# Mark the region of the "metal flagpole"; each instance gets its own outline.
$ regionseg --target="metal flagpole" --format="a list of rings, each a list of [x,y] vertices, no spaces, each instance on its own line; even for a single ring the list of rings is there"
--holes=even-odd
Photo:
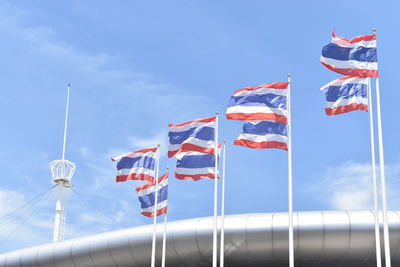
[[[226,177],[225,173],[226,167],[225,169],[226,157],[226,140],[224,140],[223,143],[223,152],[222,171],[222,183],[221,202],[221,231],[220,250],[220,267],[224,267],[224,226],[225,206],[225,177]]]
[[[291,74],[288,74],[288,78],[287,101],[288,120],[287,129],[287,133],[288,141],[287,139],[288,149],[288,191],[289,225],[289,266],[294,267],[294,253],[293,220],[293,210],[292,187],[292,160],[291,137],[291,96],[290,98],[291,90]]]
[[[381,252],[380,237],[379,218],[378,195],[377,188],[376,171],[375,148],[374,126],[373,115],[372,97],[371,82],[369,77],[368,80],[368,106],[370,125],[370,130],[371,152],[372,174],[373,190],[374,212],[375,234],[376,258],[377,263],[377,267],[381,267],[382,263],[381,262]]]
[[[56,242],[62,240],[65,226],[65,209],[64,205],[65,199],[65,189],[72,186],[70,182],[74,173],[75,169],[75,164],[65,159],[66,142],[67,132],[68,118],[69,108],[70,88],[70,84],[68,84],[67,91],[67,97],[65,118],[64,131],[63,145],[62,158],[61,160],[56,160],[50,163],[50,167],[52,172],[53,180],[57,185],[56,202],[56,210],[54,227],[53,234],[53,242]]]
[[[167,213],[165,213],[164,218],[164,228],[163,237],[162,254],[162,267],[165,267],[165,263],[166,257],[165,252],[166,254],[166,239],[167,223]]]
[[[387,204],[386,181],[385,174],[384,151],[383,146],[382,127],[381,114],[380,97],[380,93],[379,80],[380,79],[376,78],[376,85],[377,111],[377,116],[378,136],[379,150],[380,172],[381,185],[382,197],[383,218],[384,226],[384,237],[385,259],[385,267],[391,267],[391,260],[390,245],[389,232],[388,221]],[[376,33],[376,29],[373,29],[373,32]]]
[[[159,154],[160,147],[160,144],[158,144],[156,162],[156,169],[155,178],[156,182],[155,189],[155,203],[153,213],[153,233],[152,246],[151,263],[151,267],[155,267],[155,259],[156,239],[156,231],[157,215],[158,195],[158,187],[159,167],[160,152]]]
[[[219,113],[217,112],[216,111],[215,130],[215,141],[214,139],[215,145],[214,149],[215,161],[215,166],[214,187],[214,219],[213,240],[213,267],[217,267],[217,245],[218,247],[217,240],[217,211],[218,207],[217,203],[218,191],[218,143],[218,117]]]
[[[165,267],[165,263],[166,255],[165,256],[166,250],[166,240],[167,224],[167,219],[168,209],[167,207],[167,211],[164,215],[164,226],[163,237],[162,254],[162,267]],[[167,173],[169,170],[169,168],[167,168]],[[168,200],[167,201],[168,203]]]
[[[70,84],[68,84],[67,97],[66,110],[65,117],[64,134],[63,145],[62,160],[66,159],[65,158],[66,141],[67,131],[68,120],[69,106],[70,88]]]

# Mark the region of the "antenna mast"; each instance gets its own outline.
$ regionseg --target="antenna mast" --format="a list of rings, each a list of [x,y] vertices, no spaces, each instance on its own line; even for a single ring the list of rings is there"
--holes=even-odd
[[[50,164],[52,174],[53,182],[57,184],[57,190],[56,197],[57,197],[55,213],[55,220],[53,236],[53,242],[57,242],[64,239],[65,227],[65,218],[66,214],[64,205],[65,195],[65,190],[72,187],[71,181],[76,167],[75,163],[65,160],[66,140],[67,134],[68,116],[69,106],[70,84],[68,84],[67,95],[66,111],[65,115],[64,134],[62,155],[62,159],[53,161]]]

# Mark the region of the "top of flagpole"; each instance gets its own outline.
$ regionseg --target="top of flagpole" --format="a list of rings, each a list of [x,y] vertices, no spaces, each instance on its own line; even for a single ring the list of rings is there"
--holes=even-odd
[[[376,28],[373,28],[372,31],[375,35],[376,32]]]
[[[291,76],[291,74],[289,73],[287,75],[289,79]]]
[[[70,87],[70,83],[68,83],[67,96],[66,110],[65,117],[64,134],[63,144],[62,159],[63,160],[65,159],[66,141],[67,131],[68,117],[69,103]]]

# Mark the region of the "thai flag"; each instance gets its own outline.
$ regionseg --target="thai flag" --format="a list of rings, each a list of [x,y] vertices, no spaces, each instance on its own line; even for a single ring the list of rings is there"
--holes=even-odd
[[[375,34],[359,36],[352,39],[348,39],[336,36],[335,31],[332,34],[332,42],[329,44],[323,47],[320,62],[329,69],[338,73],[349,76],[366,77],[378,77],[377,51],[376,50],[376,36]]]
[[[152,181],[154,180],[154,176],[156,157],[157,147],[153,148],[145,149],[132,152],[115,157],[112,158],[112,161],[118,161],[117,166],[117,170],[116,182],[124,182],[128,180],[135,180]]]
[[[368,111],[368,78],[348,77],[344,77],[333,81],[322,87],[321,90],[325,93],[327,101],[325,111],[327,115],[336,115],[356,110],[363,110]]]
[[[288,85],[287,81],[282,83],[270,83],[257,86],[243,88],[243,89],[236,90],[230,101],[226,114],[227,119],[248,121],[257,120],[270,120],[280,122],[286,124],[287,122],[287,117],[286,96]]]
[[[213,155],[196,152],[187,152],[177,156],[178,160],[177,161],[175,172],[175,178],[183,180],[192,180],[197,181],[204,178],[215,179],[215,156]]]
[[[156,187],[155,180],[145,185],[137,187],[136,189],[141,206],[141,214],[148,217],[154,217]],[[158,186],[157,201],[156,216],[167,213],[168,189],[168,172],[162,176],[158,178]]]
[[[181,153],[189,152],[194,151],[203,153],[208,154],[214,154],[214,150],[215,142],[214,138],[216,123],[216,117],[210,117],[195,120],[179,124],[169,124],[170,129],[169,134],[169,140],[170,144],[169,146],[168,157],[170,158]]]
[[[279,122],[271,121],[252,121],[244,124],[243,131],[235,141],[234,144],[246,147],[259,149],[272,148],[287,150],[287,125]]]

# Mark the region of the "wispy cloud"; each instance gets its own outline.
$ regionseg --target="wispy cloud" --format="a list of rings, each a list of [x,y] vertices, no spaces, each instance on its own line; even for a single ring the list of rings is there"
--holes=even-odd
[[[335,209],[371,209],[373,206],[373,197],[371,165],[368,163],[359,163],[349,161],[335,167],[328,169],[321,182],[316,184],[313,188],[313,190],[320,199],[328,203],[329,207]],[[387,164],[385,169],[387,174],[386,177],[389,207],[395,207],[394,203],[398,203],[400,190],[398,189],[399,183],[397,178],[400,174],[399,164]],[[379,172],[379,167],[377,171],[378,186],[378,190],[380,193]]]
[[[10,190],[0,190],[0,252],[6,248],[14,247],[17,248],[21,243],[27,245],[32,245],[44,242],[50,239],[52,231],[52,223],[53,219],[49,207],[49,203],[46,201],[53,192],[51,191],[33,201],[27,199],[23,193]]]

